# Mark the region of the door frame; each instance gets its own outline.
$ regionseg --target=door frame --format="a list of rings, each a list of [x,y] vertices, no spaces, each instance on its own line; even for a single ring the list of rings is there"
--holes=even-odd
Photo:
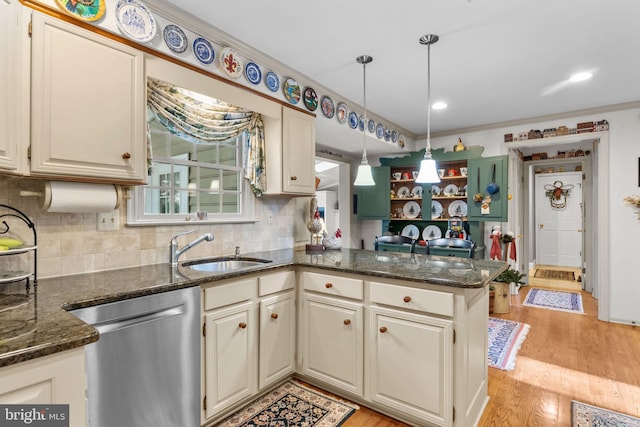
[[[609,214],[609,133],[605,131],[586,134],[573,135],[530,141],[522,141],[508,144],[510,152],[525,147],[536,147],[541,149],[571,147],[579,143],[590,143],[591,155],[581,159],[588,165],[582,166],[587,179],[583,180],[583,194],[585,229],[584,244],[585,248],[584,259],[587,283],[594,297],[598,299],[598,320],[610,321],[610,240],[609,231],[610,227]],[[532,204],[533,193],[529,189],[533,179],[534,167],[528,167],[533,162],[523,162],[523,197],[518,199],[519,208],[523,210],[523,220],[521,228],[524,232],[523,259],[526,266],[531,259],[533,244],[526,236],[533,236],[533,228],[532,216],[529,208]],[[535,165],[542,164],[539,160]],[[550,159],[547,163],[554,161]]]

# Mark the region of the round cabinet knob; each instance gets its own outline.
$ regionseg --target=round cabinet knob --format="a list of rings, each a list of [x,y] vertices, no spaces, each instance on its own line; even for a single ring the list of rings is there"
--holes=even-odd
[[[298,179],[297,176],[292,176],[289,178],[293,181],[296,181]]]
[[[239,326],[241,329],[245,329],[247,326],[247,324],[243,322],[241,322],[240,324],[239,322]]]
[[[122,159],[127,160],[129,160],[131,158],[131,154],[128,152],[126,152],[122,154]]]
[[[405,303],[409,303],[411,301],[411,297],[409,296],[405,296],[403,299],[403,300]]]
[[[386,333],[387,332],[387,328],[383,326],[384,327],[380,327],[379,331],[382,333]]]
[[[351,320],[350,319],[346,319],[343,321],[344,325],[349,325],[351,324]]]
[[[278,318],[278,314],[276,313],[272,313],[270,317],[273,319],[277,319]]]
[[[332,283],[329,282],[325,284],[325,287],[328,289],[333,287]]]

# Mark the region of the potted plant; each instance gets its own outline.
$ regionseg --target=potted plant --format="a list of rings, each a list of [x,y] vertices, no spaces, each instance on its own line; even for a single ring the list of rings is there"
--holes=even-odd
[[[496,313],[508,313],[510,303],[509,299],[510,291],[510,286],[517,288],[519,284],[523,284],[525,283],[521,280],[526,276],[515,269],[509,268],[494,279],[493,285],[495,290],[494,309],[492,310]]]

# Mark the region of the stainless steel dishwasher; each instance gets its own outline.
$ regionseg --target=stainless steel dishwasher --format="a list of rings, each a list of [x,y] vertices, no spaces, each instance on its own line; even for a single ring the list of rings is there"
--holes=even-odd
[[[100,334],[99,340],[86,347],[88,418],[88,426],[93,427],[195,427],[200,425],[200,287],[188,288],[115,302],[71,311],[74,315],[97,328]]]

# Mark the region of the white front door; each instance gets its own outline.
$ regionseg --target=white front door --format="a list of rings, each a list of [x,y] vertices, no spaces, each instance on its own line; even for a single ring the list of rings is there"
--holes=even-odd
[[[536,233],[536,264],[574,267],[582,267],[583,222],[582,172],[568,172],[570,173],[535,174],[535,211]],[[552,200],[547,196],[547,192],[556,188],[569,190],[565,192],[560,192],[559,197]]]

